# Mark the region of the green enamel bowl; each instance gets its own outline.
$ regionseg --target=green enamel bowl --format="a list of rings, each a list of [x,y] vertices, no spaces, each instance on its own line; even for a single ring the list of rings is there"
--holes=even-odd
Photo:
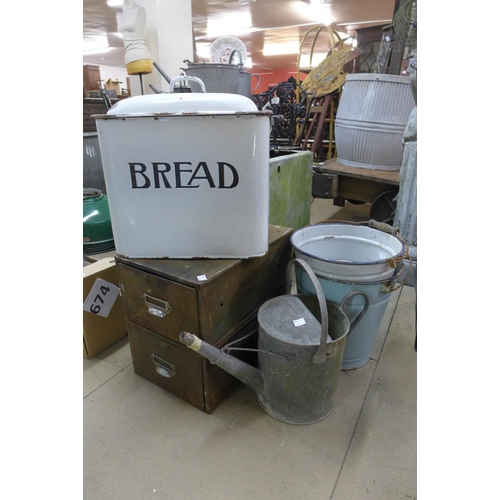
[[[107,196],[101,192],[101,190],[94,188],[83,188],[83,252],[90,255],[112,251],[115,247]]]

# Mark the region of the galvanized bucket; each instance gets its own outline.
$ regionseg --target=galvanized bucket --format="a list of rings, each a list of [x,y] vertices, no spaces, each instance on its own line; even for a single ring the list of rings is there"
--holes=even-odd
[[[308,264],[300,259],[295,259],[288,263],[285,295],[270,299],[258,311],[259,333],[259,366],[264,382],[262,390],[257,393],[258,402],[264,410],[275,418],[286,423],[302,425],[315,423],[329,416],[334,409],[338,382],[346,340],[351,330],[361,321],[369,306],[369,300],[364,293],[356,290],[351,292],[339,302],[339,306],[326,300],[321,286]],[[292,272],[295,264],[308,277],[316,296],[305,294],[291,295]],[[346,303],[356,295],[363,295],[366,305],[359,311],[351,326],[343,308]]]
[[[374,221],[355,223],[340,221],[334,221],[300,229],[292,234],[291,241],[295,256],[305,260],[311,266],[323,290],[327,300],[339,304],[347,294],[355,290],[363,291],[368,297],[370,305],[366,314],[352,331],[347,340],[341,370],[360,368],[368,362],[384,314],[390,299],[390,293],[398,289],[396,279],[400,277],[404,268],[402,261],[408,257],[408,245],[397,233],[396,228]],[[298,269],[296,273],[298,293],[313,294],[315,289],[307,275]],[[351,320],[359,311],[363,303],[358,297],[345,304],[345,312]]]
[[[189,76],[193,76],[202,80],[208,93],[231,93],[241,95],[250,98],[259,86],[260,82],[259,76],[246,72],[242,64],[199,63],[192,63],[186,60],[187,67],[182,70]],[[191,83],[191,90],[194,92],[202,92],[197,83]],[[251,87],[252,76],[257,78],[257,82],[253,90]],[[230,63],[233,55],[231,54]]]

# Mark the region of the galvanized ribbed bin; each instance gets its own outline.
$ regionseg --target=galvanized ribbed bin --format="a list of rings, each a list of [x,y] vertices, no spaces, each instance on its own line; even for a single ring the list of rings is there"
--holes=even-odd
[[[415,105],[411,90],[409,78],[404,76],[379,74],[361,74],[348,74],[344,87],[335,120],[335,137],[337,152],[337,160],[345,165],[370,169],[389,170],[398,170],[401,166],[403,154],[403,135],[410,114]]]

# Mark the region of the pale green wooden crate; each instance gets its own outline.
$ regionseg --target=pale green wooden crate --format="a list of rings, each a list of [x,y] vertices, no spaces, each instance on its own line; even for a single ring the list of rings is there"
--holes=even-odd
[[[269,215],[269,224],[298,229],[310,224],[310,210],[312,198],[312,188],[313,156],[311,152],[305,151],[294,151],[292,152],[280,152],[278,156],[270,159],[270,192]]]

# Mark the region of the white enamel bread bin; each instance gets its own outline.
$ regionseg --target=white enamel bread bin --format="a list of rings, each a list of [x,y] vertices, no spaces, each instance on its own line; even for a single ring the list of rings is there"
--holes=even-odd
[[[269,152],[270,114],[259,110],[249,98],[239,95],[215,93],[176,93],[172,92],[127,98],[117,103],[104,115],[95,116],[116,251],[120,255],[131,258],[250,258],[264,255],[268,248],[269,189]]]

